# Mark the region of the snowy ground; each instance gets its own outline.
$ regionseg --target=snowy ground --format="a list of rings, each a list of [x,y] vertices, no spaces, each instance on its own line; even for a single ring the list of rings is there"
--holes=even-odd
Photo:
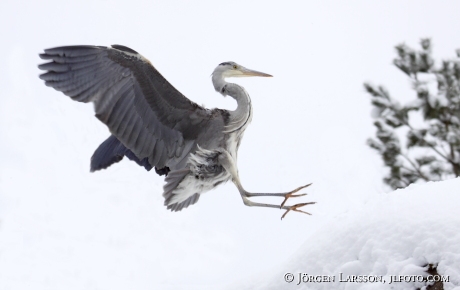
[[[370,217],[361,220],[359,207],[367,205],[379,213],[373,202],[394,198],[395,207],[414,203],[397,204],[399,193],[386,194],[381,179],[384,174],[380,158],[364,142],[374,134],[370,102],[362,86],[363,81],[386,84],[395,98],[413,93],[404,75],[392,66],[395,45],[404,41],[415,47],[421,37],[433,37],[435,58],[452,57],[459,46],[458,35],[460,2],[418,1],[246,1],[182,0],[160,1],[47,0],[39,1],[1,1],[0,92],[0,290],[123,289],[240,289],[242,280],[253,286],[257,276],[283,288],[282,272],[321,270],[319,266],[305,268],[298,262],[309,257],[294,254],[307,240],[306,249],[317,249],[315,255],[329,255],[332,246],[319,250],[315,239],[332,227],[339,233],[345,230],[341,220],[365,226]],[[246,132],[239,151],[239,171],[244,187],[252,191],[281,192],[313,181],[302,201],[318,201],[308,209],[313,216],[291,213],[281,222],[282,211],[244,207],[235,187],[230,182],[203,196],[197,204],[179,213],[171,213],[165,209],[161,195],[163,179],[125,160],[103,172],[89,174],[89,159],[96,148],[110,133],[95,117],[91,105],[72,102],[62,94],[46,87],[38,77],[39,54],[45,48],[74,44],[126,45],[143,54],[184,95],[204,106],[235,109],[235,102],[214,92],[209,76],[216,65],[224,61],[235,61],[247,67],[273,74],[274,78],[234,80],[249,90],[254,108],[254,118]],[[339,246],[335,264],[331,262],[324,273],[336,273],[344,261]],[[290,257],[300,257],[295,265],[283,264]],[[363,271],[376,271],[368,263],[360,266]],[[459,203],[452,197],[446,208]],[[281,199],[263,201],[280,203]]]
[[[437,265],[437,273],[449,278],[449,282],[444,282],[444,289],[460,289],[460,217],[458,208],[459,202],[460,179],[439,182],[433,182],[422,185],[412,185],[405,189],[382,195],[377,195],[366,204],[354,207],[350,206],[345,213],[338,215],[311,236],[286,264],[279,267],[277,273],[269,277],[268,281],[250,285],[247,289],[418,289],[428,284],[420,282],[418,276],[426,277],[427,264]],[[354,276],[360,276],[373,282],[351,282]],[[407,278],[395,277],[401,275],[415,275],[416,277]],[[336,278],[315,278],[316,274]],[[284,279],[294,279],[289,284]]]

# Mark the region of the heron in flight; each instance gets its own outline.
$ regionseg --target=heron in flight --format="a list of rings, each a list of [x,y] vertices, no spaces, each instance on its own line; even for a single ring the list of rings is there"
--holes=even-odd
[[[310,184],[282,193],[254,193],[246,191],[243,187],[238,174],[237,163],[237,152],[244,132],[252,118],[253,110],[250,97],[242,86],[227,82],[225,78],[254,76],[271,77],[271,75],[246,68],[234,62],[223,62],[216,67],[212,75],[212,80],[215,90],[224,96],[233,97],[237,103],[237,110],[207,109],[191,101],[174,88],[154,67],[147,59],[132,49],[121,45],[113,45],[109,47],[97,46],[70,46],[47,49],[39,57],[50,62],[39,65],[40,70],[47,71],[39,76],[47,85],[63,93],[76,101],[94,104],[95,116],[108,127],[111,134],[96,150],[91,159],[91,172],[104,169],[126,157],[148,170],[154,168],[157,174],[166,175],[163,195],[166,207],[172,211],[179,211],[197,202],[201,194],[210,190],[231,179],[236,186],[246,206],[277,208],[286,210],[282,218],[290,211],[304,212],[300,208],[314,202],[285,205],[288,198],[306,195],[296,193]],[[284,201],[279,205],[254,202],[250,198],[259,196],[284,197]]]

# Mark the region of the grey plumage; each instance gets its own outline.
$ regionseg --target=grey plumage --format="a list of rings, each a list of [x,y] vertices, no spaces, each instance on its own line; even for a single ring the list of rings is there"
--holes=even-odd
[[[105,169],[125,156],[149,170],[154,166],[157,173],[167,175],[163,194],[167,208],[173,211],[178,211],[197,202],[201,194],[231,179],[237,186],[246,205],[254,206],[275,207],[271,205],[248,202],[246,197],[255,196],[282,196],[286,199],[295,196],[293,192],[272,194],[256,194],[245,191],[239,181],[236,166],[237,151],[245,129],[252,119],[252,105],[248,94],[240,85],[225,82],[225,78],[243,76],[271,76],[266,74],[247,69],[233,62],[222,62],[215,70],[212,78],[215,89],[224,96],[228,95],[236,99],[238,106],[235,111],[216,109],[210,110],[200,106],[189,100],[178,91],[153,67],[149,61],[132,49],[118,44],[110,47],[96,46],[71,46],[46,49],[40,57],[51,62],[39,65],[40,69],[47,71],[39,77],[48,85],[77,101],[94,104],[96,117],[108,127],[112,135],[97,149],[91,160],[91,171]],[[286,206],[280,206],[289,211],[304,205]]]

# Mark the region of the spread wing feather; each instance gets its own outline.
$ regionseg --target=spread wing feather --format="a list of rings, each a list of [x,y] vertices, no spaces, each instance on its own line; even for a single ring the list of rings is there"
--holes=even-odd
[[[132,49],[117,44],[111,47],[93,46],[71,46],[48,49],[39,57],[52,61],[38,66],[47,72],[39,76],[47,85],[62,92],[74,100],[85,103],[90,102],[94,103],[96,117],[102,122],[107,125],[110,131],[123,145],[134,153],[139,160],[146,158],[151,165],[160,168],[167,166],[174,166],[188,154],[204,126],[212,117],[212,112],[199,106],[188,99],[179,92],[152,66],[150,62]],[[191,199],[190,204],[195,203],[196,199]]]

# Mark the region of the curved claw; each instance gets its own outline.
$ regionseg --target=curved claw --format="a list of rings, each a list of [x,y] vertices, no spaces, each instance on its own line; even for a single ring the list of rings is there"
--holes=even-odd
[[[287,193],[283,202],[281,203],[280,208],[281,209],[285,204],[289,198],[294,197],[298,197],[308,195],[306,194],[301,194],[295,195],[293,194],[304,188],[308,187],[313,184],[311,183],[304,186],[301,186],[296,189],[292,190],[292,191]]]
[[[290,208],[286,210],[286,212],[282,215],[281,220],[291,211],[301,212],[302,213],[306,214],[311,215],[310,213],[303,211],[297,208],[312,204],[316,204],[316,202],[308,202],[306,203],[302,203],[291,206]]]

